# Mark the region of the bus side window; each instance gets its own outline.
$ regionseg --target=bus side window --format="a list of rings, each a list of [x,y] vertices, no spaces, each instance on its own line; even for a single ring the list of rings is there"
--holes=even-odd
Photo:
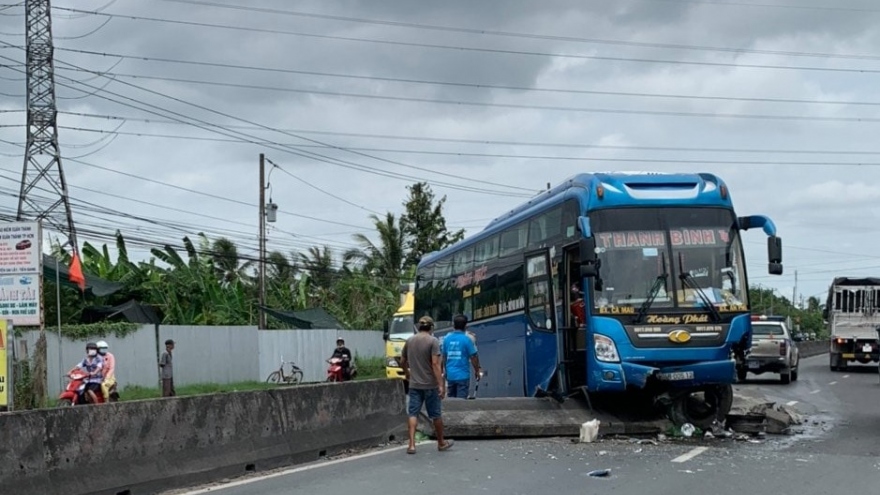
[[[510,228],[501,234],[500,243],[500,257],[503,257],[520,254],[525,249],[527,241],[528,227],[527,223],[522,223]]]
[[[433,303],[435,287],[434,284],[434,264],[418,268],[415,293],[415,310],[414,315],[430,314]]]
[[[577,233],[577,221],[579,214],[578,202],[574,199],[570,199],[565,201],[562,208],[561,223],[561,227],[563,238],[567,240],[574,238]]]
[[[529,233],[528,246],[531,248],[539,247],[543,244],[552,244],[557,242],[561,237],[561,223],[562,211],[561,207],[556,207],[532,219],[529,224]]]

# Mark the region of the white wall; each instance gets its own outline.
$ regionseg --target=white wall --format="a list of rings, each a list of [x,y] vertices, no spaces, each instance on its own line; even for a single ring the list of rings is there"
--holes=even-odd
[[[47,370],[48,392],[51,399],[59,395],[62,386],[66,386],[67,380],[60,377],[85,358],[85,346],[88,341],[106,340],[117,361],[117,381],[121,387],[132,385],[148,387],[158,387],[159,380],[155,342],[155,325],[146,325],[122,338],[118,338],[113,335],[85,340],[62,339],[60,371],[59,372],[58,334],[50,329],[46,330],[47,346]],[[39,331],[31,331],[22,336],[27,342],[28,352],[33,355],[39,335]]]
[[[282,357],[288,361],[292,360],[304,370],[304,381],[324,381],[326,374],[326,360],[333,352],[336,338],[340,336],[346,340],[346,345],[357,356],[363,358],[384,356],[384,343],[381,331],[331,330],[270,330],[258,331],[256,327],[240,326],[219,327],[207,326],[160,326],[146,325],[122,338],[111,336],[88,339],[92,341],[106,340],[117,361],[117,379],[121,388],[132,385],[151,387],[159,387],[158,358],[166,339],[173,339],[176,343],[174,354],[174,373],[176,386],[201,383],[233,383],[247,381],[265,381],[269,374],[279,367]],[[51,398],[57,397],[66,381],[60,377],[85,357],[85,340],[74,340],[63,338],[60,369],[58,350],[58,334],[47,328],[48,390]],[[39,335],[38,330],[26,333],[20,340],[26,340],[28,352],[33,355]]]
[[[258,332],[255,326],[163,326],[159,328],[159,342],[160,352],[164,350],[164,342],[168,339],[175,340],[175,345],[173,365],[175,386],[203,383],[233,383],[257,380],[259,371],[258,354]]]

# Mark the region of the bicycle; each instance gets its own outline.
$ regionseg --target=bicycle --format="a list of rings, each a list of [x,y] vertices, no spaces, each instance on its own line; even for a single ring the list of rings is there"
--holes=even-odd
[[[288,384],[297,384],[302,382],[303,378],[303,373],[302,369],[296,366],[294,362],[285,362],[282,355],[280,368],[279,369],[270,373],[267,379],[267,383],[273,383],[277,384],[281,383]],[[289,364],[291,370],[290,374],[285,374],[285,364]]]

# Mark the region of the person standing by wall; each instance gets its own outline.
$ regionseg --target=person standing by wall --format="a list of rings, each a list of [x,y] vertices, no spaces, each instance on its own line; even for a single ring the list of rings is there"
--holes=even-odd
[[[441,357],[439,341],[432,334],[435,325],[432,318],[424,316],[418,321],[418,333],[407,340],[401,352],[401,365],[409,382],[408,403],[408,429],[409,439],[408,454],[415,454],[415,435],[420,411],[424,405],[429,419],[432,420],[438,444],[438,450],[444,451],[452,447],[453,441],[444,439],[441,401],[446,395],[445,383],[441,370]]]
[[[162,382],[162,397],[171,397],[176,395],[173,378],[173,351],[175,344],[173,340],[169,339],[165,341],[166,350],[161,354],[159,362],[161,382]]]

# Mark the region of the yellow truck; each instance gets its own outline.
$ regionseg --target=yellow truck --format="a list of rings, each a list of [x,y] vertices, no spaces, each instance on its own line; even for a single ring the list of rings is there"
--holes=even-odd
[[[404,379],[404,373],[399,363],[403,346],[407,339],[414,334],[415,328],[413,319],[414,307],[414,284],[405,284],[401,289],[401,304],[390,320],[385,323],[384,334],[385,341],[386,377],[392,379]]]

